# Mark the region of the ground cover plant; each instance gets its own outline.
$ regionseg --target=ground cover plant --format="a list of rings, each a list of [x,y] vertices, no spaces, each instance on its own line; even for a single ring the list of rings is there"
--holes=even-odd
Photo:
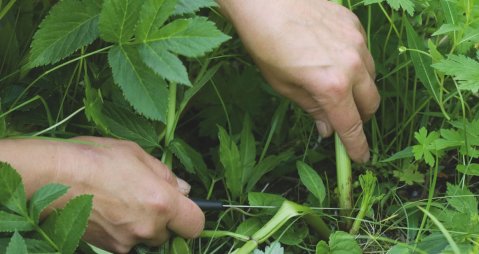
[[[191,241],[176,237],[160,248],[136,247],[132,253],[418,253],[479,253],[479,215],[477,202],[479,167],[479,116],[478,112],[479,70],[479,2],[474,0],[348,0],[340,3],[357,14],[366,30],[368,44],[376,63],[378,86],[383,100],[376,115],[365,127],[373,158],[365,165],[350,164],[338,139],[319,139],[312,120],[298,107],[275,93],[265,82],[243,48],[232,26],[220,14],[211,0],[178,0],[116,1],[72,0],[54,1],[0,0],[0,138],[46,138],[66,143],[68,138],[80,135],[102,135],[133,141],[174,169],[175,173],[192,183],[192,197],[217,200],[246,207],[207,212],[206,227],[200,238]],[[2,163],[0,167],[0,253],[106,253],[81,241],[92,205],[92,197],[87,195],[74,198],[63,208],[40,220],[39,214],[68,190],[67,186],[52,184],[40,188],[28,202],[20,177],[10,165]],[[272,206],[277,208],[254,208],[259,206]]]

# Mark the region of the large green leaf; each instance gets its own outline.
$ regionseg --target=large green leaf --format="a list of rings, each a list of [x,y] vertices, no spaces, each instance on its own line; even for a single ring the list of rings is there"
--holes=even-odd
[[[317,172],[308,165],[302,161],[298,161],[296,164],[301,181],[311,193],[312,194],[321,202],[322,204],[326,196],[326,189],[321,178]]]
[[[170,142],[169,147],[168,147],[173,153],[180,161],[188,172],[197,174],[197,175],[204,184],[205,188],[209,188],[212,181],[211,173],[208,170],[206,164],[203,159],[203,156],[192,147],[182,140],[177,138]]]
[[[217,6],[216,2],[213,0],[178,0],[175,11],[175,14],[179,15],[188,13],[192,13],[197,11],[201,8],[208,7],[213,7]]]
[[[240,144],[239,149],[243,170],[243,178],[247,180],[249,179],[253,171],[253,168],[256,162],[256,145],[254,137],[252,131],[252,122],[249,116],[245,115],[243,122],[243,127],[240,136]]]
[[[135,33],[135,28],[139,18],[141,6],[144,1],[132,0],[104,0],[102,10],[100,16],[99,29],[100,27],[100,35],[102,39],[109,42],[124,43],[129,41]]]
[[[65,194],[69,187],[59,184],[49,184],[44,186],[35,192],[32,197],[29,203],[29,214],[32,219],[34,223],[38,223],[40,214],[44,209],[54,201]]]
[[[53,6],[48,16],[43,20],[34,36],[31,47],[30,66],[32,67],[54,63],[68,56],[76,50],[93,42],[99,36],[98,23],[99,13],[101,8],[100,1],[92,0],[85,0],[81,1],[75,0],[61,1]]]
[[[450,184],[448,182],[447,187],[447,202],[458,211],[463,214],[467,214],[478,215],[478,203],[474,194],[466,188],[460,188],[459,186]]]
[[[186,85],[191,86],[187,71],[185,67],[179,58],[175,55],[169,52],[160,45],[144,44],[139,47],[140,54],[144,63],[159,75],[163,77],[168,80],[182,84]]]
[[[14,214],[9,213],[2,211],[0,211],[0,232],[7,232],[24,231],[28,231],[33,230],[33,226],[27,218],[25,217]]]
[[[65,207],[59,214],[55,221],[55,226],[54,235],[51,237],[59,249],[62,254],[73,254],[79,244],[79,242],[86,229],[88,220],[92,207],[92,202],[93,196],[89,195],[82,195],[70,200]]]
[[[246,192],[248,192],[252,190],[260,179],[266,174],[273,170],[278,166],[285,161],[289,159],[294,155],[291,151],[287,151],[277,155],[268,156],[260,162],[254,167],[250,176],[249,177],[246,189],[245,188]]]
[[[218,30],[214,23],[202,17],[195,17],[197,18],[183,19],[177,19],[162,28],[161,29],[150,34],[146,41],[148,43],[162,47],[175,53],[189,57],[198,57],[203,55],[207,52],[212,50],[223,42],[229,39],[229,37]]]
[[[26,202],[26,198],[23,184],[20,175],[8,164],[0,161],[0,204],[17,213],[23,215],[27,215]]]
[[[165,121],[166,117],[168,98],[168,91],[164,80],[159,77],[143,64],[139,57],[137,48],[132,46],[127,46],[119,45],[112,48],[108,55],[109,63],[112,69],[114,82],[123,90],[125,98],[130,102],[134,109],[148,118],[155,120]]]
[[[143,41],[148,38],[150,33],[158,28],[163,25],[173,11],[176,5],[176,0],[146,0],[143,5],[141,9],[139,22],[136,29],[136,39],[139,41]]]
[[[429,57],[417,51],[425,51],[426,49],[425,45],[423,44],[424,40],[417,34],[412,26],[408,20],[405,17],[403,20],[406,28],[407,38],[409,48],[412,49],[410,52],[411,57],[417,76],[426,89],[430,94],[437,101],[435,102],[440,102],[440,95],[439,84],[436,78],[433,68],[431,67],[432,63],[432,59]]]
[[[243,186],[246,180],[244,178],[242,165],[240,155],[238,148],[236,144],[222,127],[219,127],[219,136],[220,146],[219,150],[220,160],[225,170],[225,181],[228,188],[231,192],[233,198],[239,197],[242,193]]]
[[[22,236],[17,232],[15,232],[12,237],[8,246],[6,250],[6,254],[28,254],[27,247],[25,242]]]
[[[145,119],[136,114],[135,114],[128,109],[116,104],[105,102],[102,112],[103,114],[103,120],[108,130],[109,134],[122,139],[130,140],[135,142],[144,148],[148,149],[152,148],[159,147],[158,138],[159,135],[151,123]]]
[[[339,231],[337,231],[331,235],[329,241],[330,254],[361,254],[362,252],[361,248],[360,247],[353,236],[345,232]]]

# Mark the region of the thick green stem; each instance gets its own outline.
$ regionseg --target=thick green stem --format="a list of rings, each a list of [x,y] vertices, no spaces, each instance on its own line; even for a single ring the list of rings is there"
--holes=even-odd
[[[345,148],[337,134],[335,134],[335,142],[336,160],[337,178],[337,182],[339,197],[339,207],[342,208],[339,213],[343,216],[349,217],[352,206],[352,176],[351,163],[349,157]],[[350,228],[351,222],[349,219],[344,219],[345,224],[346,228]]]
[[[307,214],[303,217],[306,223],[314,229],[320,235],[323,240],[329,239],[329,237],[331,233],[331,231],[329,227],[318,214],[310,213],[312,214]]]
[[[172,155],[171,151],[169,151],[168,147],[170,143],[174,138],[174,133],[176,126],[176,105],[177,87],[177,83],[170,83],[169,88],[168,105],[168,109],[166,123],[165,145],[165,149],[162,158],[162,162],[166,165],[171,169],[172,167]]]

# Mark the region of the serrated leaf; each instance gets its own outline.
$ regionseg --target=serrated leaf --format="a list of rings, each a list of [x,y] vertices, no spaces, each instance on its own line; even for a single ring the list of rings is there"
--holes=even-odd
[[[360,247],[353,236],[345,232],[339,231],[335,231],[330,237],[329,242],[329,246],[331,254],[361,254],[362,252],[361,248]]]
[[[165,81],[156,75],[146,66],[142,62],[135,47],[119,45],[114,47],[109,51],[108,60],[112,69],[114,82],[119,85],[123,92],[125,97],[133,107],[136,110],[148,118],[165,122],[167,109],[168,97],[168,93]]]
[[[6,232],[25,231],[29,231],[33,230],[33,225],[29,222],[27,218],[14,214],[8,213],[4,211],[0,211],[0,232]]]
[[[205,188],[209,188],[212,181],[210,174],[201,154],[194,149],[181,139],[176,138],[169,143],[169,148],[173,153],[181,162],[185,168],[188,172],[197,174],[200,179],[204,184]]]
[[[191,252],[188,245],[184,239],[180,237],[175,237],[171,243],[171,245],[170,254],[187,254],[191,253]]]
[[[387,0],[387,3],[395,10],[399,10],[399,8],[403,8],[402,9],[407,11],[410,16],[414,15],[414,2],[410,0]]]
[[[99,36],[98,23],[100,8],[100,2],[95,0],[84,0],[82,1],[74,0],[68,1],[61,1],[53,6],[48,16],[43,20],[33,38],[33,41],[31,46],[30,67],[34,67],[49,64],[55,63],[71,54],[80,48],[91,43]]]
[[[12,237],[8,246],[6,250],[6,254],[28,254],[27,247],[23,238],[18,232],[15,232]]]
[[[411,59],[413,63],[417,76],[426,89],[430,94],[437,101],[435,102],[440,102],[440,96],[439,85],[432,67],[432,59],[429,57],[422,54],[416,51],[424,51],[427,49],[423,43],[424,40],[417,34],[408,20],[404,17],[403,22],[406,28],[408,47],[415,50],[410,51]]]
[[[159,147],[158,138],[158,134],[153,126],[149,121],[132,112],[127,108],[109,102],[105,102],[102,110],[103,116],[103,120],[110,134],[118,138],[134,141],[145,149],[149,149]]]
[[[164,24],[164,23],[172,13],[174,11],[176,4],[176,0],[146,0],[143,5],[141,9],[140,15],[139,22],[136,28],[136,39],[139,41],[143,41],[147,38],[152,31],[157,29]]]
[[[284,254],[284,249],[279,242],[276,241],[271,244],[272,245],[266,246],[264,251],[257,249],[252,253],[255,254]]]
[[[243,185],[247,179],[244,179],[241,160],[239,151],[236,143],[232,140],[228,134],[223,128],[219,126],[219,133],[218,135],[220,143],[219,152],[220,160],[225,170],[225,174],[224,176],[226,184],[231,193],[231,194],[234,199],[238,197],[242,194]]]
[[[178,0],[175,10],[174,14],[176,15],[180,15],[189,13],[193,13],[197,11],[201,8],[210,7],[216,7],[217,3],[213,0]]]
[[[478,211],[478,203],[476,199],[474,194],[466,188],[460,188],[459,186],[448,183],[447,186],[447,202],[459,212],[465,214],[470,214],[477,215]]]
[[[31,198],[29,205],[29,214],[32,219],[34,223],[38,223],[41,212],[47,207],[54,201],[65,194],[69,187],[59,184],[49,184],[44,186],[35,192]]]
[[[55,221],[55,229],[52,238],[62,254],[73,254],[78,246],[80,240],[86,229],[88,220],[92,207],[93,196],[89,195],[82,195],[71,199],[61,211]]]
[[[322,180],[318,173],[308,165],[305,163],[301,161],[297,161],[296,165],[301,181],[306,187],[310,192],[312,194],[318,199],[320,203],[323,203],[326,196],[326,190]]]
[[[455,80],[459,82],[459,88],[461,89],[470,91],[476,93],[479,89],[479,62],[471,58],[467,57],[463,55],[449,55],[447,59],[444,59],[437,63],[432,66],[439,71],[447,75],[452,76]]]
[[[479,176],[479,164],[475,163],[472,163],[468,165],[463,165],[461,164],[457,165],[456,169],[460,172],[467,175],[478,176]]]
[[[393,175],[401,181],[405,182],[407,185],[411,185],[416,184],[414,183],[420,184],[424,182],[424,174],[421,173],[417,171],[417,165],[407,165],[409,166],[405,167],[401,170],[397,170],[393,171]]]
[[[191,57],[199,57],[210,51],[222,43],[230,38],[230,37],[218,30],[214,23],[202,17],[195,17],[197,18],[183,19],[177,19],[155,32],[151,33],[149,38],[147,38],[146,42],[184,56]]]
[[[161,76],[170,81],[175,82],[186,85],[191,86],[191,82],[190,82],[186,68],[178,57],[164,49],[161,45],[142,44],[139,49],[140,55],[144,63],[149,67],[156,73]]]
[[[99,25],[101,38],[106,41],[110,42],[119,43],[121,44],[129,41],[135,33],[135,28],[139,18],[141,5],[142,5],[143,1],[131,0],[104,0],[100,16]]]
[[[0,162],[0,204],[17,213],[23,215],[27,215],[26,202],[26,197],[24,187],[22,182],[21,177],[8,163]]]

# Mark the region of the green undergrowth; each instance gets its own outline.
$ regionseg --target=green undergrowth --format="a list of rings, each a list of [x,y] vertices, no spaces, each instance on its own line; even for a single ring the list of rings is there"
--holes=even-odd
[[[334,140],[319,138],[312,120],[298,107],[275,93],[262,78],[231,26],[219,13],[213,0],[179,0],[115,1],[71,0],[55,1],[0,0],[0,138],[23,137],[61,139],[82,135],[106,136],[134,141],[175,170],[175,174],[192,183],[191,197],[218,199],[230,204],[253,206],[272,206],[277,208],[248,208],[206,212],[206,230],[199,239],[187,240],[175,237],[159,249],[138,245],[132,253],[319,253],[455,253],[479,253],[479,217],[477,200],[479,168],[479,99],[479,0],[347,0],[342,3],[358,15],[366,31],[368,45],[376,62],[376,83],[381,93],[381,105],[376,116],[364,126],[371,148],[372,160],[364,165],[352,164],[352,208],[340,204],[337,185]],[[0,164],[0,253],[105,253],[80,241],[91,207],[91,196],[76,197],[63,208],[42,219],[38,214],[69,188],[53,183],[42,188],[27,202],[19,175],[8,164]]]

